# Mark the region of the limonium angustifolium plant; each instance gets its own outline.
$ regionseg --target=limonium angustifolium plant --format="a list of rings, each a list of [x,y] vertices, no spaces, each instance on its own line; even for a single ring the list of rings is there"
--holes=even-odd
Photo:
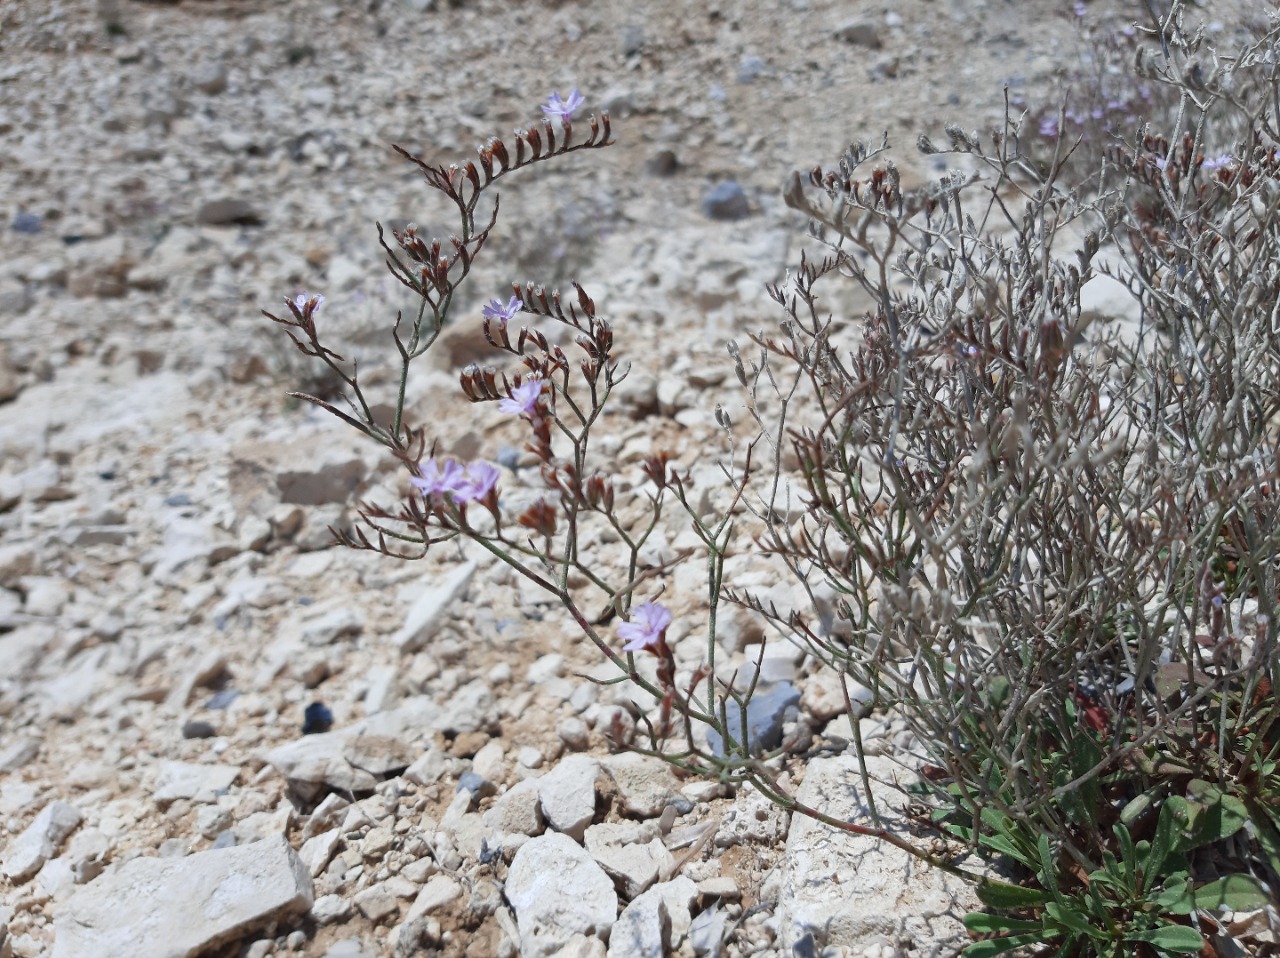
[[[685,496],[687,479],[674,466],[671,454],[660,449],[642,460],[640,485],[621,503],[608,460],[594,456],[594,436],[613,391],[627,373],[613,357],[614,329],[580,284],[567,297],[531,282],[514,284],[510,297],[491,297],[477,319],[498,360],[511,365],[472,364],[459,371],[461,390],[473,403],[496,403],[499,411],[524,423],[526,450],[538,460],[537,495],[512,508],[502,494],[502,474],[484,458],[469,463],[437,454],[423,431],[406,421],[405,394],[412,363],[432,346],[452,314],[454,296],[497,221],[478,219],[479,199],[500,177],[523,167],[612,144],[609,116],[590,116],[588,137],[575,140],[573,116],[584,100],[575,89],[565,99],[554,93],[544,106],[542,123],[516,133],[514,144],[492,139],[473,161],[437,167],[405,154],[422,171],[426,184],[456,207],[462,229],[447,240],[425,239],[411,226],[382,242],[392,274],[421,299],[416,316],[398,318],[391,335],[399,361],[399,385],[390,422],[377,418],[352,365],[323,344],[316,315],[320,299],[289,299],[287,315],[265,314],[287,329],[298,349],[328,366],[346,387],[345,407],[306,394],[293,394],[331,412],[389,450],[406,468],[411,494],[395,506],[366,504],[353,531],[334,533],[343,545],[408,559],[421,557],[437,544],[460,536],[471,540],[560,602],[585,636],[654,706],[638,714],[646,736],[630,747],[656,755],[691,773],[756,787],[788,807],[851,831],[873,834],[953,872],[959,867],[872,823],[842,822],[799,804],[778,783],[776,771],[743,720],[755,682],[739,686],[715,678],[715,614],[721,601],[730,515],[705,521]],[[706,548],[711,625],[706,660],[677,685],[677,662],[666,637],[674,616],[655,585],[674,563],[645,566],[640,557],[646,542],[671,507],[683,512]],[[569,328],[573,346],[561,347],[539,327],[549,323]],[[722,747],[713,750],[695,730],[701,724],[719,736]],[[489,518],[476,521],[477,507]]]
[[[756,788],[785,809],[882,840],[977,883],[989,910],[970,917],[976,956],[1042,943],[1065,955],[1179,954],[1227,933],[1216,916],[1266,903],[1280,873],[1280,716],[1273,698],[1280,538],[1274,423],[1280,422],[1280,302],[1277,137],[1261,80],[1279,45],[1274,30],[1237,57],[1229,85],[1187,88],[1185,62],[1204,55],[1203,41],[1172,15],[1145,39],[1161,52],[1140,78],[1180,104],[1167,135],[1143,129],[1109,143],[1086,195],[1063,183],[1066,147],[1045,164],[1038,117],[1013,114],[985,137],[952,125],[945,153],[921,137],[922,151],[956,157],[958,171],[921,190],[905,191],[883,148],[853,146],[834,170],[792,176],[784,197],[808,217],[821,252],[768,291],[782,312],[780,326],[731,351],[756,436],[744,445],[726,414],[716,415],[731,447],[746,450],[728,471],[729,501],[721,515],[694,506],[670,452],[655,450],[624,486],[596,440],[626,367],[614,358],[614,329],[581,284],[565,294],[523,281],[470,317],[451,317],[455,294],[497,220],[478,221],[479,197],[509,171],[612,144],[608,116],[590,117],[585,139],[573,137],[580,93],[549,97],[541,124],[485,145],[471,162],[445,168],[407,157],[460,214],[458,235],[429,241],[410,228],[382,241],[394,276],[420,298],[421,309],[392,329],[401,375],[392,419],[375,418],[353,368],[319,341],[316,297],[298,296],[276,321],[347,386],[345,407],[305,395],[388,449],[404,465],[412,492],[398,505],[367,505],[343,544],[411,559],[452,538],[468,538],[560,603],[583,635],[635,687],[643,736],[631,746],[693,773]],[[901,715],[914,733],[926,806],[917,823],[942,838],[926,842],[868,822],[843,822],[796,801],[779,779],[779,758],[750,740],[745,714],[757,681],[731,682],[719,674],[717,620],[725,602],[749,608],[841,679],[851,742],[860,751],[863,703]],[[404,420],[408,371],[450,320],[480,323],[496,361],[459,370],[463,394],[518,420],[538,469],[531,498],[504,497],[496,466],[437,456],[424,433]],[[702,663],[680,671],[666,636],[674,617],[660,585],[677,561],[706,563],[706,649]],[[782,610],[726,578],[726,558],[745,544],[812,597],[813,611]],[[695,532],[701,552],[646,566],[644,545],[671,509]],[[1136,322],[1126,327],[1085,311],[1082,290],[1107,273],[1132,294]],[[858,282],[875,305],[865,316],[831,317],[819,298],[825,282]],[[961,859],[972,852],[999,862],[1004,879],[979,878]],[[1219,129],[1248,130],[1237,143],[1208,139]],[[712,729],[725,748],[710,749],[697,727]]]

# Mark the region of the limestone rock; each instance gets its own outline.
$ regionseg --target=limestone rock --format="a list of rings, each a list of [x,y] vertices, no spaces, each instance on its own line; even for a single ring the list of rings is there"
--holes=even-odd
[[[427,589],[415,602],[407,615],[404,626],[394,635],[392,641],[404,651],[409,652],[418,650],[430,639],[446,614],[449,606],[463,594],[477,567],[475,561],[469,561],[454,568],[440,580],[438,585]]]
[[[484,825],[501,833],[535,836],[543,831],[544,821],[540,803],[539,786],[537,780],[526,780],[519,783],[497,798],[483,816]]]
[[[382,884],[375,884],[354,895],[354,902],[356,906],[365,917],[376,924],[387,920],[398,913],[398,904],[394,895],[384,888]]]
[[[306,868],[283,837],[238,847],[211,850],[180,859],[137,858],[83,887],[68,899],[55,920],[56,938],[52,958],[190,958],[243,934],[248,930],[307,910],[313,904],[313,886]]]
[[[901,946],[910,941],[943,942],[952,937],[958,943],[967,937],[958,916],[983,908],[970,886],[943,872],[926,866],[905,853],[873,838],[845,833],[797,814],[793,816],[787,839],[778,895],[778,943],[788,953],[803,936],[812,934],[818,947],[838,946],[858,952],[875,940]],[[796,799],[841,820],[868,821],[870,814],[860,794],[860,774],[855,756],[812,759]],[[906,830],[906,823],[893,821],[902,802],[901,793],[875,780],[891,781],[901,777],[902,768],[889,759],[871,756],[866,760],[878,809],[888,828]],[[859,881],[835,880],[856,872]]]
[[[617,896],[606,874],[579,845],[566,835],[550,833],[530,840],[523,845],[513,858],[505,887],[505,895],[517,916],[522,958],[558,955],[574,934],[606,939],[617,915]]]
[[[6,848],[0,870],[6,878],[16,883],[24,882],[40,870],[46,861],[54,856],[62,842],[82,822],[82,815],[78,809],[64,801],[57,800],[45,806],[32,822]]]
[[[346,735],[338,731],[307,736],[272,750],[265,759],[286,777],[291,787],[304,797],[309,798],[320,794],[326,786],[346,793],[360,793],[372,791],[378,780],[369,772],[353,767],[344,756]]]
[[[462,885],[453,877],[445,874],[436,874],[431,877],[418,893],[404,921],[411,922],[422,916],[428,915],[461,897],[463,893]]]
[[[617,787],[624,813],[643,818],[657,817],[678,793],[679,785],[670,766],[660,759],[631,752],[622,752],[604,759],[602,763]]]
[[[298,854],[312,876],[317,877],[326,869],[336,850],[341,839],[340,829],[335,828],[312,836],[304,842]]]
[[[239,775],[240,769],[234,766],[168,761],[160,763],[160,771],[153,798],[162,809],[178,799],[186,799],[207,803],[215,801],[218,795],[226,791]]]
[[[329,894],[316,899],[310,910],[311,915],[318,925],[332,924],[345,919],[350,916],[352,909],[351,902],[339,894]]]
[[[702,202],[702,208],[705,215],[712,219],[722,221],[736,221],[750,216],[750,203],[744,190],[736,181],[726,180],[713,185],[704,195]]]
[[[671,938],[671,921],[666,904],[660,895],[650,895],[646,894],[629,904],[623,911],[613,929],[608,954],[609,958],[664,958],[670,948]]]
[[[600,765],[595,759],[585,755],[575,754],[564,759],[550,772],[537,780],[541,808],[550,827],[575,839],[581,839],[595,812],[596,780],[600,771]]]
[[[203,225],[220,226],[245,225],[259,225],[263,219],[261,211],[247,200],[235,198],[220,198],[205,202],[196,213],[196,222]]]
[[[758,687],[746,706],[746,736],[748,747],[753,754],[777,748],[782,742],[783,724],[787,721],[789,712],[793,714],[800,697],[800,691],[785,681],[775,685]],[[734,705],[727,709],[729,735],[738,742],[743,738],[741,710]],[[717,755],[725,755],[725,744],[720,735],[710,730],[707,735],[709,745]]]
[[[612,877],[622,883],[623,896],[633,900],[656,882],[661,874],[669,874],[674,866],[674,860],[663,843],[657,826],[651,823],[604,823],[591,826],[585,831],[585,848],[593,859]]]
[[[438,719],[438,709],[430,699],[419,697],[405,701],[399,708],[374,714],[338,731],[309,735],[271,750],[265,759],[289,780],[290,787],[305,798],[314,798],[329,788],[344,793],[371,792],[383,775],[409,767],[416,751],[414,744]]]

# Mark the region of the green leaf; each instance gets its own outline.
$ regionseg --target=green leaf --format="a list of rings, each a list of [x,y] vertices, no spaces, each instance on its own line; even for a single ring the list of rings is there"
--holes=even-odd
[[[1084,936],[1097,939],[1105,938],[1107,933],[1091,922],[1081,913],[1074,908],[1058,902],[1050,902],[1045,905],[1045,914],[1078,936]]]
[[[1247,808],[1239,798],[1224,792],[1218,786],[1203,780],[1193,780],[1187,786],[1190,814],[1188,834],[1183,837],[1182,848],[1189,849],[1219,842],[1240,830],[1248,818]]]
[[[1154,929],[1127,934],[1126,940],[1148,943],[1160,951],[1185,954],[1193,954],[1199,952],[1204,946],[1204,941],[1200,933],[1194,929],[1183,925],[1165,925]]]
[[[964,925],[970,931],[980,934],[989,934],[1009,932],[1043,932],[1043,922],[1011,918],[979,912],[965,914]]]
[[[1164,889],[1157,896],[1148,899],[1166,914],[1189,914],[1197,907],[1185,873],[1180,872],[1166,878]]]
[[[1196,908],[1215,912],[1225,905],[1234,912],[1249,911],[1264,907],[1271,903],[1271,896],[1262,884],[1252,877],[1244,874],[1233,874],[1206,884],[1194,890],[1192,894]]]
[[[1048,897],[1044,891],[1020,886],[993,879],[984,879],[977,884],[976,892],[980,900],[989,907],[1012,910],[1042,906]]]
[[[1140,891],[1144,894],[1149,894],[1159,880],[1164,879],[1166,862],[1183,838],[1183,827],[1189,815],[1189,807],[1187,801],[1180,796],[1172,795],[1167,799],[1162,807],[1145,865],[1142,887]]]
[[[1254,813],[1251,817],[1255,832],[1255,838],[1267,856],[1268,862],[1274,870],[1280,871],[1280,833],[1277,829],[1275,823],[1266,809],[1254,803],[1250,808]]]
[[[966,947],[961,954],[963,958],[991,958],[1023,946],[1038,944],[1043,941],[1042,936],[1037,934],[1016,935],[973,943]]]

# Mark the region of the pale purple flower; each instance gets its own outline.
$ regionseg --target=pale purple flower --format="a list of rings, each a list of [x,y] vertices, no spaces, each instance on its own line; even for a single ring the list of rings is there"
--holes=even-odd
[[[1074,15],[1077,17],[1085,17],[1087,10],[1085,3],[1080,0],[1076,0],[1072,7]]]
[[[1202,168],[1208,170],[1215,170],[1236,163],[1235,158],[1229,154],[1223,154],[1216,157],[1206,158],[1202,164]]]
[[[1039,132],[1041,136],[1048,137],[1057,137],[1059,133],[1059,127],[1057,117],[1045,117],[1039,123]]]
[[[499,470],[488,462],[478,461],[467,466],[465,478],[454,486],[451,495],[454,502],[460,505],[468,502],[484,500],[494,488],[499,477]]]
[[[618,636],[627,641],[622,650],[629,652],[643,651],[660,642],[672,620],[671,612],[663,605],[648,600],[632,608],[628,622],[618,626]]]
[[[575,87],[570,93],[567,99],[562,99],[557,91],[553,91],[546,104],[540,107],[548,117],[557,117],[566,122],[571,121],[573,112],[582,104],[584,99]]]
[[[512,389],[510,398],[501,400],[499,404],[500,412],[522,415],[532,415],[542,391],[542,379],[531,378]]]
[[[497,299],[493,299],[482,310],[483,317],[491,321],[496,321],[501,328],[505,328],[508,322],[521,311],[521,303],[518,297],[512,296],[505,306]]]
[[[314,305],[310,306],[312,314],[319,309],[323,304],[325,300],[324,294],[317,294],[311,297],[305,290],[295,297],[291,304],[301,313],[305,313],[308,307],[314,299]],[[286,299],[286,303],[291,302]]]
[[[465,482],[463,467],[452,458],[439,462],[433,457],[420,464],[419,469],[421,476],[410,477],[410,482],[425,496],[438,496],[455,493],[460,485]]]
[[[1163,171],[1167,168],[1167,159],[1163,157],[1154,157],[1153,162],[1157,169]]]

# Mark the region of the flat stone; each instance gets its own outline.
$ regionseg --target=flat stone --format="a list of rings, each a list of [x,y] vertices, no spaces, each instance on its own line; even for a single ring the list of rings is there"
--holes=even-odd
[[[628,904],[619,917],[611,932],[608,954],[609,958],[663,958],[668,953],[671,943],[671,921],[665,900],[659,895],[645,894]]]
[[[527,841],[515,854],[507,878],[504,894],[517,916],[522,958],[539,958],[563,953],[563,948],[575,934],[602,939],[607,938],[617,913],[617,896],[607,875],[576,842],[564,834],[549,833]]]
[[[449,771],[451,759],[443,752],[437,748],[431,747],[417,757],[411,765],[404,771],[404,778],[418,785],[427,786],[438,781]]]
[[[484,813],[483,820],[485,826],[500,833],[534,836],[541,834],[545,826],[540,800],[538,780],[526,779],[511,788],[496,799],[491,807]]]
[[[14,771],[26,764],[39,754],[41,744],[39,740],[27,737],[20,737],[4,748],[0,750],[0,772]]]
[[[716,876],[697,883],[697,893],[705,899],[719,898],[728,901],[738,901],[741,897],[741,892],[735,880],[729,876]]]
[[[622,752],[603,759],[602,765],[616,784],[624,813],[643,818],[657,817],[679,792],[679,784],[670,767],[660,759],[631,752]]]
[[[318,925],[332,924],[343,920],[350,916],[354,906],[345,898],[337,894],[329,894],[316,899],[310,910],[311,915]]]
[[[696,886],[690,878],[682,877],[654,886],[628,904],[613,927],[610,938],[608,954],[611,958],[662,958],[677,949],[690,930],[692,923],[691,909],[697,896]]]
[[[350,765],[380,777],[406,769],[412,764],[417,754],[417,748],[399,739],[387,736],[364,734],[350,737],[345,744],[343,755]]]
[[[243,846],[212,850],[177,859],[137,858],[87,884],[68,899],[55,919],[54,958],[189,958],[242,936],[250,930],[306,911],[313,904],[313,886],[305,866],[283,837]]]
[[[548,773],[537,780],[541,808],[549,826],[579,841],[595,815],[596,781],[600,771],[600,765],[595,759],[585,755],[575,754],[563,759]]]
[[[959,916],[983,909],[970,885],[874,838],[846,833],[798,814],[793,815],[782,860],[777,912],[779,945],[786,953],[810,933],[818,947],[838,946],[858,952],[874,941],[905,947],[908,942],[930,941],[943,951],[958,950],[968,938]],[[842,821],[870,822],[870,812],[860,794],[861,780],[857,759],[849,755],[811,760],[796,799]],[[902,768],[889,758],[868,756],[866,762],[879,812],[887,828],[904,834],[909,827],[896,810],[901,806],[901,792],[877,783],[901,779]],[[857,881],[846,881],[848,875],[856,873]]]
[[[659,876],[674,869],[674,860],[664,844],[657,826],[651,823],[625,823],[599,823],[588,828],[584,836],[586,851],[612,877],[621,883],[624,897],[634,899],[656,883]]]
[[[456,567],[437,580],[438,584],[425,590],[415,602],[406,617],[404,626],[393,636],[392,641],[404,651],[416,651],[432,638],[450,607],[465,591],[477,567],[475,561],[468,561]]]
[[[202,225],[225,226],[234,225],[259,225],[263,218],[259,210],[247,200],[231,198],[222,198],[205,202],[197,211],[196,222]]]
[[[65,838],[78,827],[83,817],[78,809],[64,801],[57,800],[45,806],[31,823],[6,848],[0,870],[6,877],[16,884],[24,882],[36,874],[48,859],[52,858]]]
[[[355,905],[365,917],[376,924],[384,921],[398,914],[399,905],[395,896],[385,889],[381,884],[371,886],[356,894],[354,898]]]
[[[18,587],[20,579],[34,574],[37,567],[37,555],[33,546],[25,543],[16,543],[8,545],[0,545],[0,587],[12,589]]]
[[[165,761],[160,763],[160,771],[153,796],[158,805],[163,808],[180,798],[205,803],[215,802],[219,793],[226,793],[240,773],[239,767],[224,765]]]
[[[704,193],[702,201],[702,210],[707,217],[720,221],[735,221],[748,217],[750,213],[750,203],[743,188],[734,180],[725,180],[714,185]]]
[[[689,942],[696,956],[720,955],[726,943],[728,932],[728,913],[717,904],[713,904],[693,919],[688,934]]]
[[[344,793],[366,793],[372,791],[382,775],[408,767],[418,749],[410,743],[420,740],[426,730],[434,727],[439,713],[437,706],[424,696],[405,700],[399,708],[371,715],[341,730],[309,735],[271,750],[265,759],[288,779],[291,788],[304,798],[314,798],[329,789]]]
[[[301,834],[301,838],[304,842],[315,835],[340,825],[345,816],[350,803],[347,799],[335,793],[331,793],[324,798],[311,814]]]
[[[341,834],[340,829],[334,828],[306,839],[298,853],[312,877],[317,877],[326,869],[336,850],[341,840]]]
[[[800,691],[786,681],[767,687],[758,687],[746,706],[746,737],[749,750],[754,754],[774,749],[781,745],[783,726],[788,718],[789,709],[793,712],[800,698]],[[743,738],[741,709],[734,703],[730,703],[727,712],[730,737],[740,742]],[[721,736],[710,730],[707,734],[708,743],[716,755],[724,756],[726,749]]]
[[[345,755],[346,735],[337,731],[307,736],[271,750],[265,759],[288,779],[290,786],[306,799],[321,794],[325,786],[346,793],[362,793],[372,791],[379,780],[371,773],[354,767],[347,761]]]
[[[418,893],[404,921],[410,922],[436,911],[461,897],[463,893],[462,885],[450,875],[436,874],[431,877]]]
[[[357,635],[364,629],[364,616],[357,610],[347,605],[320,615],[310,620],[302,628],[302,638],[306,644],[316,646],[331,644],[339,639]]]
[[[495,723],[497,711],[491,689],[485,679],[476,679],[459,688],[441,704],[441,714],[435,725],[438,730],[454,736],[491,729]]]

